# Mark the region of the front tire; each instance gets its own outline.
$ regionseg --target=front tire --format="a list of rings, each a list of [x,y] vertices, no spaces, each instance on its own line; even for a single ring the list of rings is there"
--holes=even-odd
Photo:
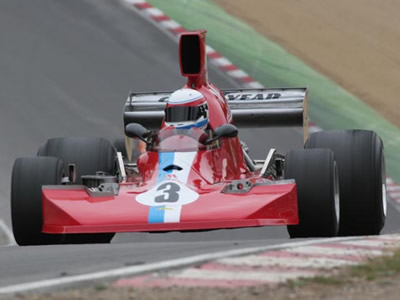
[[[82,184],[81,175],[95,175],[98,170],[114,176],[116,172],[116,165],[115,161],[116,155],[116,151],[114,147],[107,139],[90,137],[63,137],[59,138],[54,138],[47,140],[45,144],[39,148],[37,155],[40,157],[56,157],[62,160],[65,168],[70,164],[76,164],[76,184]],[[99,233],[97,234],[71,234],[65,235],[61,242],[71,244],[96,243],[109,243],[116,233]],[[64,169],[65,174],[68,171]]]
[[[67,244],[100,243],[109,243],[114,235],[114,233],[84,234],[50,234],[42,233],[43,218],[42,211],[42,185],[59,185],[64,174],[63,162],[59,159],[54,157],[26,157],[24,158],[19,158],[15,161],[12,173],[11,194],[11,207],[12,225],[14,237],[18,245],[23,246],[34,245]]]
[[[56,244],[60,241],[60,236],[47,234],[42,233],[42,185],[56,185],[61,183],[63,172],[63,165],[61,160],[53,157],[27,157],[25,158],[19,158],[15,161],[12,173],[11,192],[11,204],[12,226],[15,239],[18,245],[33,245]]]
[[[339,189],[337,168],[334,158],[333,152],[327,149],[314,149],[310,150],[292,150],[286,154],[285,163],[285,179],[295,179],[297,189],[299,225],[288,225],[287,228],[291,238],[310,237],[332,237],[337,235],[339,220]]]
[[[48,156],[60,158],[66,167],[70,164],[76,164],[76,184],[82,184],[81,175],[95,175],[98,170],[114,176],[116,172],[116,163],[115,165],[116,152],[113,146],[107,139],[91,137],[62,137],[58,138],[49,139],[43,146],[39,148],[37,156]],[[64,235],[67,237],[61,242],[72,244],[95,243],[110,243],[116,233],[100,233],[98,234],[74,234]]]

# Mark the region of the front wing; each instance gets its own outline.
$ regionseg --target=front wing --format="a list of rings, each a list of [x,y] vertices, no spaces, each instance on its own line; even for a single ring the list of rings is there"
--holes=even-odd
[[[121,185],[119,196],[97,197],[91,197],[84,186],[44,186],[42,190],[43,202],[43,232],[53,234],[150,231],[169,231],[202,230],[261,226],[272,225],[287,225],[298,224],[297,195],[295,183],[287,184],[254,186],[248,193],[238,194],[221,193],[221,188],[201,193],[198,200],[190,204],[177,207],[159,206],[150,207],[142,204],[135,200],[138,192],[133,189],[131,185]]]

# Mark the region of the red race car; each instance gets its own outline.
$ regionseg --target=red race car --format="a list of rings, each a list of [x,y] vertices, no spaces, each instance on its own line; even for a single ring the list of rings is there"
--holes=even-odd
[[[116,232],[146,231],[150,232],[200,230],[277,225],[287,225],[290,237],[326,237],[338,235],[378,234],[384,225],[386,214],[386,194],[383,143],[375,132],[360,130],[341,130],[316,132],[308,138],[306,88],[226,90],[222,91],[208,81],[205,49],[205,31],[185,32],[180,36],[179,51],[181,73],[187,80],[187,85],[174,92],[148,93],[131,93],[126,103],[124,113],[126,144],[119,150],[104,138],[57,138],[48,140],[39,150],[37,157],[18,158],[13,167],[11,203],[13,231],[18,245],[74,243],[108,243]],[[303,126],[305,149],[293,150],[283,155],[270,148],[264,161],[254,161],[246,153],[238,137],[238,127]],[[147,147],[136,160],[132,160],[132,138],[141,140]]]

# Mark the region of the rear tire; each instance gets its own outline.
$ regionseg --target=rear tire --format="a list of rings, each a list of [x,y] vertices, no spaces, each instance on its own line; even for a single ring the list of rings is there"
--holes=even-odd
[[[76,183],[81,185],[81,175],[94,175],[99,171],[105,172],[111,175],[115,175],[115,161],[116,153],[115,149],[108,140],[101,138],[65,137],[67,138],[57,138],[49,139],[38,151],[38,156],[46,156],[57,157],[61,159],[66,167],[70,164],[75,164],[77,174]]]
[[[340,188],[340,219],[339,235],[343,236],[356,235],[375,235],[379,234],[384,225],[386,217],[386,180],[385,163],[383,142],[375,132],[364,130],[335,130],[331,131],[323,131],[312,134],[306,144],[305,148],[328,148],[333,151],[338,165]]]
[[[334,158],[333,152],[327,149],[314,149],[310,150],[293,150],[287,153],[285,160],[285,179],[296,179],[298,205],[299,225],[287,225],[288,232],[291,238],[308,237],[332,237],[337,235],[339,219],[339,188],[336,164]]]

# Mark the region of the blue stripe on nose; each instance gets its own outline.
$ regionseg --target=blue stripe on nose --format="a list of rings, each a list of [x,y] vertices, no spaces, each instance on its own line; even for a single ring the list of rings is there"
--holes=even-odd
[[[165,171],[164,168],[174,164],[174,152],[160,152],[158,153],[159,159],[159,164],[158,171],[157,184],[163,181],[164,177],[168,174],[172,173],[172,169]],[[165,210],[165,206],[154,206],[149,208],[148,221],[148,223],[163,223],[164,221]]]
[[[164,222],[165,206],[153,206],[149,208],[148,223],[162,223]]]

